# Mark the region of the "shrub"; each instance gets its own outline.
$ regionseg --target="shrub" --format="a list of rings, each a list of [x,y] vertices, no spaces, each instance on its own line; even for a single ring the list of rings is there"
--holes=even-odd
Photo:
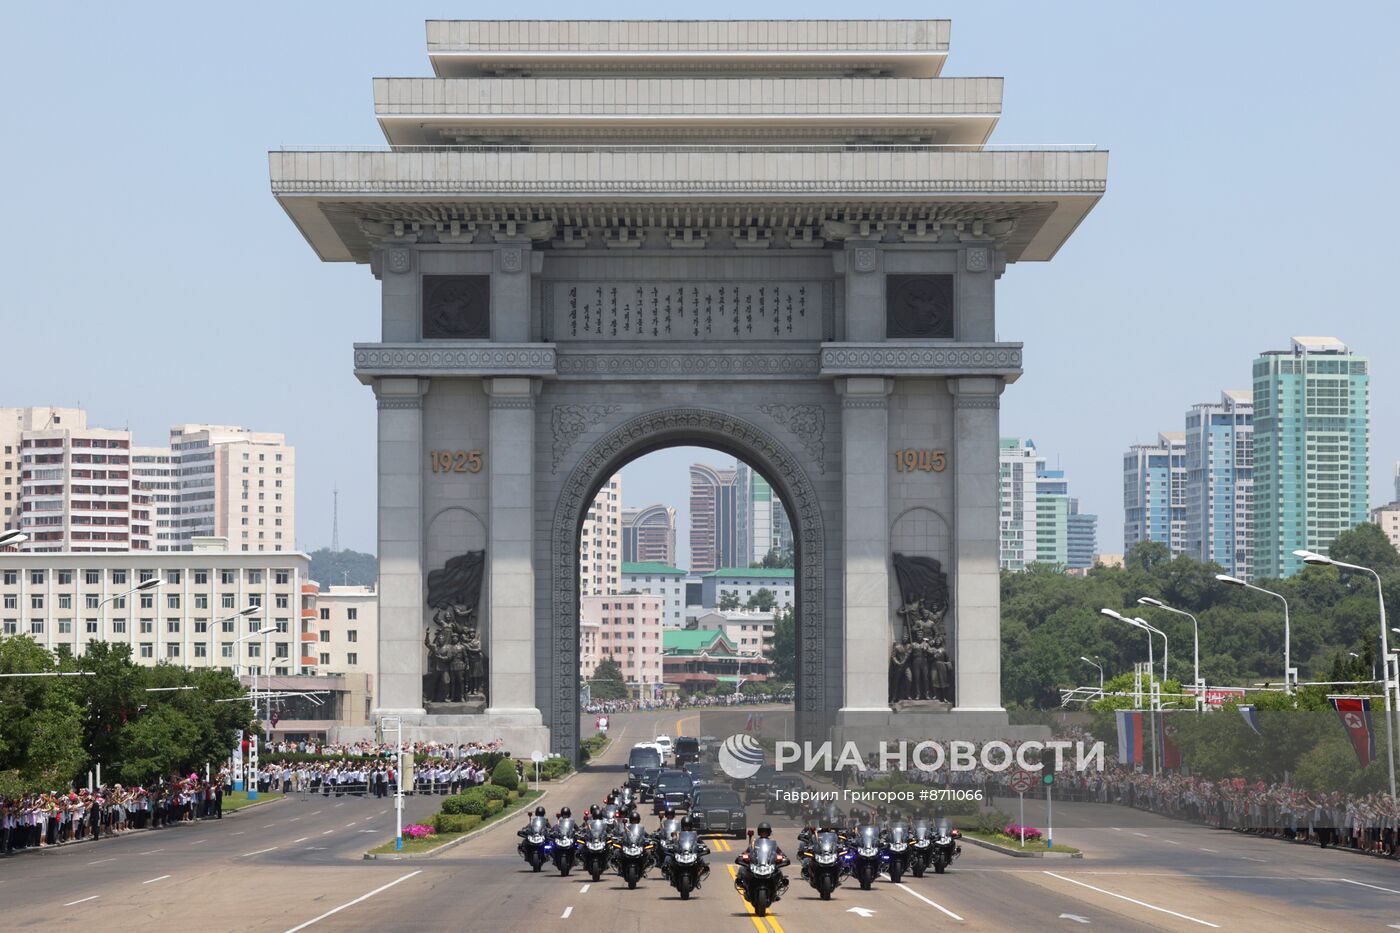
[[[511,792],[503,787],[488,784],[482,784],[472,790],[481,794],[485,800],[497,800],[504,801],[510,799]]]
[[[570,762],[564,757],[548,759],[540,765],[540,772],[542,779],[549,781],[557,780],[568,774],[572,769]]]
[[[599,732],[581,742],[581,751],[583,760],[587,761],[599,754],[608,745],[608,739],[605,733]]]
[[[488,800],[485,805],[487,815],[493,815],[499,813],[504,807],[506,801],[498,800]]]
[[[467,814],[456,814],[444,812],[440,812],[433,817],[433,825],[438,833],[457,833],[469,831],[479,825],[482,819],[481,815]]]
[[[491,773],[490,784],[512,791],[518,788],[518,779],[514,763],[508,759],[503,759],[495,765]]]
[[[1002,833],[1003,829],[1013,822],[1009,814],[997,809],[993,809],[979,814],[973,822],[972,829],[985,834],[994,835]]]
[[[467,815],[484,816],[487,812],[487,805],[490,799],[482,792],[484,788],[473,788],[459,794],[446,798],[443,802],[441,808],[442,812],[449,815]]]

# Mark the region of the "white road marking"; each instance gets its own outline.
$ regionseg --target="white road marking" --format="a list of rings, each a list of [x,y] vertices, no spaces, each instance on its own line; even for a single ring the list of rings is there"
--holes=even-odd
[[[1136,836],[1147,838],[1149,834],[1134,831],[1133,834]]]
[[[241,835],[246,833],[246,831],[237,831],[230,834],[231,836]]]
[[[1400,890],[1393,889],[1343,878],[1339,878],[1338,881],[1354,885],[1361,886],[1393,894],[1400,894]]]
[[[191,842],[190,845],[197,845],[209,841],[206,839],[196,840]]]
[[[320,814],[323,810],[317,810],[308,815],[316,815]]]
[[[1113,831],[1123,832],[1121,831],[1124,831],[1120,828],[1116,827],[1112,827]]]
[[[99,859],[94,861],[90,861],[87,865],[94,865],[103,863],[115,860],[115,857],[109,857],[107,858]]]
[[[284,933],[296,933],[347,908],[351,907],[380,893],[402,882],[421,874],[421,869],[412,872],[356,898],[304,923],[289,929]]]
[[[320,835],[327,835],[331,834],[334,830],[326,830]]]
[[[301,819],[301,817],[296,817],[288,820],[288,822],[295,822]]]
[[[1200,851],[1212,853],[1218,853],[1218,850],[1212,849],[1210,848],[1200,847]]]
[[[935,908],[954,920],[960,921],[964,920],[964,918],[923,895],[905,883],[899,882],[898,886],[918,899]]]
[[[273,823],[269,823],[271,824],[264,824],[261,828],[265,829],[274,827],[277,824]]]
[[[299,843],[305,841],[310,837],[302,837],[293,841],[292,844]]]
[[[349,828],[355,825],[356,825],[356,821],[352,821],[352,822],[345,824],[345,828]]]
[[[94,895],[85,898],[66,903],[62,906],[68,907],[87,902],[98,898],[100,896]]]
[[[1246,856],[1242,856],[1243,859],[1254,862],[1258,862],[1262,863],[1268,860]]]
[[[164,851],[163,847],[157,849],[149,850],[138,853],[142,855],[153,854]]]
[[[380,811],[379,815],[383,815],[387,814],[388,810],[389,809],[385,809]]]
[[[572,913],[573,907],[571,906],[566,907],[561,915],[561,919],[568,919]]]
[[[1220,925],[1154,905],[1120,894],[1113,892],[1049,871],[1043,871],[1046,875],[1119,899],[1156,911],[1213,928],[1219,928]]]
[[[172,876],[168,874],[151,879],[141,882],[144,884],[148,884],[156,882],[167,879]]]
[[[584,894],[588,892],[588,891],[591,886],[590,884],[583,884],[579,890],[579,894]]]
[[[276,850],[279,846],[274,846],[247,853],[238,857],[249,857]]]
[[[1175,841],[1163,839],[1162,842],[1166,844],[1179,846],[1181,843]]]
[[[1067,913],[1062,913],[1059,917],[1059,919],[1068,919],[1074,922],[1082,924],[1087,924],[1091,922],[1088,918],[1079,915]]]
[[[344,802],[339,802],[333,805],[337,808],[344,805]]]
[[[362,834],[366,833],[375,833],[379,831],[372,829],[362,829],[357,832]]]

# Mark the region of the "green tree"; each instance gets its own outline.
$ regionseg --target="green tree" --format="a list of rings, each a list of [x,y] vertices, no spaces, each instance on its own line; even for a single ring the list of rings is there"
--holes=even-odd
[[[719,598],[717,602],[717,608],[723,611],[736,610],[740,608],[742,604],[736,589],[732,591],[720,591]]]
[[[74,697],[73,677],[43,677],[0,678],[0,793],[2,797],[37,791],[46,791],[65,786],[86,767],[88,759],[83,747],[82,709]],[[57,669],[52,655],[26,635],[0,639],[0,673],[55,673]]]
[[[321,548],[311,552],[310,577],[322,586],[341,585],[374,586],[377,580],[377,557],[373,554],[349,550],[333,551],[328,548]]]
[[[1159,565],[1167,563],[1172,560],[1170,550],[1165,544],[1155,541],[1142,541],[1133,545],[1127,552],[1124,559],[1125,568],[1139,570],[1151,570]]]
[[[770,644],[770,658],[772,662],[772,678],[782,683],[792,683],[795,679],[797,651],[795,609],[789,605],[777,611],[774,616],[774,635]]]
[[[613,700],[625,698],[627,694],[627,689],[623,672],[619,665],[609,658],[604,660],[599,663],[589,681],[591,694],[595,700]]]
[[[1333,559],[1372,569],[1384,575],[1400,571],[1400,554],[1379,526],[1372,523],[1363,523],[1338,534],[1326,551]]]
[[[776,548],[771,548],[760,561],[751,563],[749,567],[767,569],[790,569],[794,567],[791,549],[781,551]]]
[[[771,611],[776,607],[777,593],[765,587],[754,591],[747,600],[745,608],[750,610]]]

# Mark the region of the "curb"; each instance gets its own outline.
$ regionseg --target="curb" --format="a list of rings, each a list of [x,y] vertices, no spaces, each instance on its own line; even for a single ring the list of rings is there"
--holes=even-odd
[[[1035,852],[1023,851],[1018,848],[1004,846],[967,835],[962,835],[962,841],[1012,857],[1023,858],[1057,858],[1082,859],[1084,856],[1083,852],[1072,853],[1054,852]]]
[[[515,810],[501,815],[489,825],[478,828],[425,852],[409,854],[399,854],[393,853],[373,854],[366,852],[363,857],[364,860],[416,860],[434,857],[439,854],[460,844],[499,827],[507,818],[536,805],[548,795],[549,791],[544,789],[539,796],[523,803]]]

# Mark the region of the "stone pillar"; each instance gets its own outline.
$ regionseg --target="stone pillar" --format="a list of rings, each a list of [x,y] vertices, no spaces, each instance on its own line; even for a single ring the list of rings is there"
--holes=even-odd
[[[489,398],[489,437],[486,455],[489,484],[489,510],[486,567],[489,607],[488,615],[490,691],[488,713],[519,718],[521,725],[542,725],[542,717],[536,706],[534,637],[535,633],[533,555],[534,504],[533,481],[536,383],[528,378],[493,378],[484,381]]]
[[[843,627],[844,688],[842,712],[889,712],[888,689],[889,652],[891,645],[891,608],[889,604],[889,548],[888,481],[889,457],[888,396],[892,387],[891,379],[862,377],[845,379],[839,386],[842,396],[843,492]]]
[[[493,342],[524,343],[532,340],[531,301],[531,243],[529,239],[498,239],[491,278],[492,306],[491,332]]]
[[[425,378],[380,378],[375,385],[378,407],[378,443],[379,671],[376,714],[424,715],[422,688],[425,655],[422,641],[425,627],[424,596],[422,489],[423,459],[423,396],[429,384]]]
[[[886,309],[883,252],[875,240],[847,239],[843,253],[839,254],[844,263],[845,297],[845,329],[844,340],[852,342],[877,342],[886,340]]]
[[[956,710],[1001,712],[1000,685],[1001,645],[1000,641],[999,410],[999,396],[1003,386],[999,378],[965,377],[949,380],[954,396],[954,449],[952,455],[955,510],[953,553],[953,597],[956,616],[955,641]]]

